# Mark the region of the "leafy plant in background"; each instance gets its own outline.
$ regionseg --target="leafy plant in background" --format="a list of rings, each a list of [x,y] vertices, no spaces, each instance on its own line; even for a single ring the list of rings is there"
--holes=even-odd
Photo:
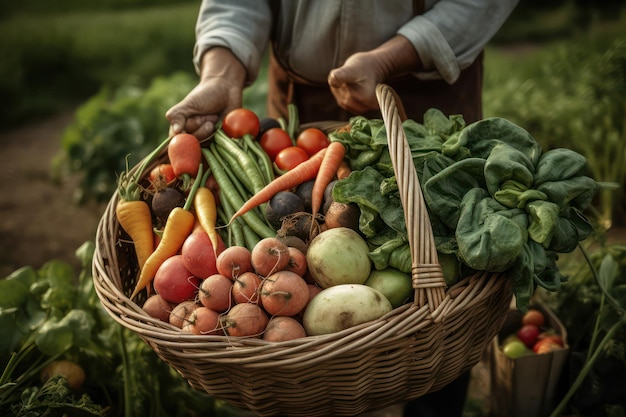
[[[181,416],[228,416],[229,408],[223,404],[216,404],[212,397],[192,389],[184,379],[157,356],[152,349],[137,336],[115,322],[103,309],[95,292],[90,271],[94,247],[93,242],[87,242],[76,251],[83,267],[78,276],[70,265],[57,260],[49,261],[37,271],[26,265],[0,281],[0,408],[5,416],[46,416],[69,415],[117,417],[146,416],[158,417]],[[82,367],[86,376],[82,387],[69,389],[68,378],[57,376],[42,383],[41,372],[49,363],[59,359],[68,360]]]
[[[67,174],[80,173],[81,179],[80,184],[76,191],[76,199],[80,202],[92,199],[99,201],[106,201],[115,190],[117,175],[125,169],[128,157],[128,164],[132,167],[161,143],[168,133],[169,125],[164,116],[166,110],[185,96],[196,83],[194,77],[186,73],[178,73],[168,77],[156,77],[149,86],[143,87],[135,83],[128,83],[115,90],[106,87],[77,110],[73,123],[67,128],[62,137],[61,150],[53,162],[53,170],[57,178]]]
[[[544,148],[565,147],[583,154],[588,160],[592,176],[605,185],[598,204],[600,225],[607,230],[615,222],[626,224],[625,208],[626,167],[626,112],[624,91],[626,91],[626,36],[622,35],[615,38],[594,37],[556,44],[534,54],[532,60],[514,61],[515,69],[508,70],[502,61],[487,75],[484,98],[486,115],[495,115],[506,118],[526,128]]]
[[[567,329],[571,350],[569,375],[567,379],[569,389],[551,416],[557,417],[567,410],[574,410],[578,413],[600,417],[622,415],[626,412],[626,386],[623,382],[626,366],[626,246],[621,244],[611,244],[589,249],[579,246],[584,259],[566,264],[573,273],[567,284],[562,286],[561,290],[546,297],[553,306],[555,312]]]

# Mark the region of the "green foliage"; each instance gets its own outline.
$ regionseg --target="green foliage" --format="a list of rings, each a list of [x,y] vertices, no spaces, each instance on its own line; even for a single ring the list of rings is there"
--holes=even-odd
[[[624,96],[626,89],[626,34],[615,38],[591,37],[585,40],[578,39],[549,46],[532,55],[532,59],[499,61],[487,63],[490,68],[485,82],[484,103],[486,116],[495,115],[506,118],[527,128],[544,148],[567,147],[587,157],[592,176],[599,182],[618,184],[622,191],[626,181],[625,163],[626,159],[626,110]],[[615,218],[623,218],[624,214],[620,204],[624,197],[608,188],[601,194],[600,211],[600,223],[605,227],[609,227]]]
[[[64,133],[62,140],[62,149],[55,161],[54,166],[57,176],[63,175],[63,170],[72,173],[78,173],[82,176],[80,185],[77,190],[77,201],[93,200],[106,201],[115,190],[117,175],[125,170],[127,161],[129,167],[134,166],[162,142],[167,135],[169,125],[164,116],[167,109],[175,104],[187,94],[195,84],[196,80],[191,74],[181,72],[166,78],[156,77],[149,86],[143,87],[137,83],[128,83],[116,89],[104,88],[77,110],[75,120]]]
[[[4,57],[0,66],[0,96],[4,104],[0,119],[3,126],[27,122],[39,116],[55,112],[97,92],[101,85],[109,85],[115,88],[135,78],[147,80],[160,75],[183,71],[193,73],[191,56],[194,40],[194,27],[198,4],[184,4],[123,11],[74,11],[61,14],[31,15],[21,14],[0,22],[0,54]]]
[[[185,380],[157,356],[152,349],[137,336],[114,321],[103,309],[94,289],[91,267],[95,247],[93,242],[87,242],[76,251],[82,265],[78,277],[68,264],[53,259],[37,270],[27,266],[19,269],[0,281],[0,399],[0,408],[7,417],[22,416],[93,415],[110,417],[127,416],[150,416],[155,417],[213,415],[213,399],[206,394],[193,390]],[[73,361],[85,370],[86,379],[80,392],[70,391],[64,377],[51,379],[42,384],[39,372],[49,363],[59,358]],[[168,401],[160,403],[166,392]]]

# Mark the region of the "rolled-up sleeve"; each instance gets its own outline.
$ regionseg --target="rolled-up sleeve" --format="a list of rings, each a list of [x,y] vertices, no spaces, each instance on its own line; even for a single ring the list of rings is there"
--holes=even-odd
[[[519,0],[442,0],[423,14],[412,19],[400,28],[396,33],[407,38],[412,44],[420,56],[424,70],[415,75],[425,79],[442,78],[449,83],[453,83],[458,77],[461,70],[469,66],[476,58],[510,15]]]
[[[196,27],[196,41],[193,53],[193,61],[195,69],[199,73],[202,56],[208,49],[218,46],[230,49],[236,57],[240,60],[247,70],[247,82],[252,83],[258,75],[262,57],[269,40],[272,16],[268,1],[254,0],[231,0],[227,1],[203,0],[199,11]]]

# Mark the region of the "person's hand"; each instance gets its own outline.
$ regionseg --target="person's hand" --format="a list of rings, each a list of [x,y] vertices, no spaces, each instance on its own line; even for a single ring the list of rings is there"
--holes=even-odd
[[[350,56],[341,67],[333,70],[329,73],[328,82],[332,93],[338,105],[349,112],[356,114],[361,114],[374,109],[378,108],[375,92],[376,85],[384,80],[384,76],[379,62],[371,53],[365,52],[361,52]]]
[[[223,48],[212,48],[204,54],[202,62],[201,78],[197,86],[182,100],[167,111],[165,117],[170,121],[170,137],[183,131],[193,135],[201,140],[207,137],[214,131],[216,123],[228,112],[242,106],[242,96],[246,73],[242,64],[227,50]]]
[[[329,72],[328,83],[338,105],[348,111],[355,114],[361,114],[371,110],[379,109],[375,93],[376,85],[391,77],[418,70],[421,64],[419,57],[409,40],[399,34],[372,51],[356,53],[347,58],[344,64],[340,67]]]

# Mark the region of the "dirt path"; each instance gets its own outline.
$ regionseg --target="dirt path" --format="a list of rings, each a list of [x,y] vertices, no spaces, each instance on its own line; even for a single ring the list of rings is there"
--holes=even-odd
[[[60,184],[55,184],[50,175],[50,166],[52,159],[60,148],[60,139],[64,129],[73,121],[73,111],[68,111],[54,117],[29,126],[6,132],[0,132],[0,196],[0,278],[20,267],[30,265],[37,268],[48,260],[57,259],[76,264],[74,252],[84,241],[94,239],[96,227],[104,208],[93,204],[83,207],[76,206],[71,199],[77,179],[70,179]]]

